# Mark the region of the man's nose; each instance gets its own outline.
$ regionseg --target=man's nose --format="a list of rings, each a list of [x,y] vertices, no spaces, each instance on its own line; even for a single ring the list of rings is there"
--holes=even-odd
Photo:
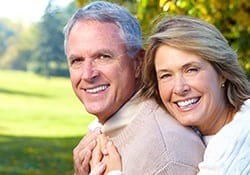
[[[94,64],[93,66],[93,62],[89,60],[86,60],[84,63],[83,67],[82,68],[82,74],[81,78],[86,81],[91,81],[95,80],[98,76],[98,71],[95,66]]]

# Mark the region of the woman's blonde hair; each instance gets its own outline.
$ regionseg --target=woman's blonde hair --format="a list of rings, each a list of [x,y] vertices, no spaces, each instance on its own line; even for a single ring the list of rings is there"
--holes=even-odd
[[[146,51],[143,68],[143,76],[144,86],[142,90],[142,95],[148,98],[154,97],[160,105],[164,105],[161,100],[158,89],[157,80],[154,61],[156,52],[159,47],[163,45],[167,45],[181,50],[191,52],[199,56],[209,62],[214,68],[218,74],[223,76],[226,80],[225,85],[225,91],[227,103],[233,108],[234,108],[237,112],[245,100],[250,98],[250,87],[249,82],[242,68],[239,64],[237,55],[229,45],[227,41],[218,29],[214,26],[202,20],[187,16],[177,16],[173,17],[164,17],[157,25],[148,41],[148,47]]]

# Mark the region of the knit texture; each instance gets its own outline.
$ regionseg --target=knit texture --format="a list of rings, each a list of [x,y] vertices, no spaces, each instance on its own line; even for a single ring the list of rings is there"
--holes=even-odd
[[[137,102],[138,108],[133,108],[132,110],[136,109],[132,121],[126,126],[120,129],[116,134],[112,134],[112,130],[105,134],[110,135],[122,158],[123,175],[195,175],[198,171],[198,163],[202,161],[203,154],[205,148],[199,137],[195,134],[191,128],[180,125],[175,119],[170,116],[152,100]],[[128,107],[124,106],[126,111],[131,109]]]
[[[233,120],[222,128],[208,143],[205,153],[204,157],[204,161],[199,165],[200,171],[198,175],[250,175],[250,99],[245,102],[245,103],[241,108],[239,112],[236,113]]]

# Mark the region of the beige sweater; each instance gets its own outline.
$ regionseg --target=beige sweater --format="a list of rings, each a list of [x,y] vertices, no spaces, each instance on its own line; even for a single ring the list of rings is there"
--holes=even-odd
[[[110,129],[106,126],[106,131],[104,130],[105,133],[110,136],[122,157],[123,175],[195,175],[198,171],[198,163],[202,161],[203,153],[205,148],[199,137],[194,133],[192,129],[181,126],[176,120],[171,117],[152,100],[142,102],[136,103],[138,102],[129,103],[123,107],[113,119],[119,120],[119,115],[124,116],[122,118],[128,114],[134,116],[128,116],[128,118],[133,120],[123,127]],[[108,121],[109,124],[113,122]]]

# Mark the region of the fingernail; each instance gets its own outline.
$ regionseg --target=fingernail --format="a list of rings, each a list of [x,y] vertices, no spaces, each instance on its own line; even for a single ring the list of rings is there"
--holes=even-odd
[[[105,164],[104,162],[100,162],[99,166],[102,168],[104,168]]]
[[[87,150],[86,155],[89,156],[91,155],[91,151],[89,150]]]
[[[108,141],[107,145],[110,146],[113,144],[112,141]]]
[[[97,141],[96,140],[92,140],[94,141],[91,141],[90,146],[92,147],[96,145]]]
[[[101,134],[101,128],[98,127],[94,129],[94,133],[99,134]]]
[[[103,148],[102,151],[103,154],[106,155],[108,154],[108,150],[105,148]]]

